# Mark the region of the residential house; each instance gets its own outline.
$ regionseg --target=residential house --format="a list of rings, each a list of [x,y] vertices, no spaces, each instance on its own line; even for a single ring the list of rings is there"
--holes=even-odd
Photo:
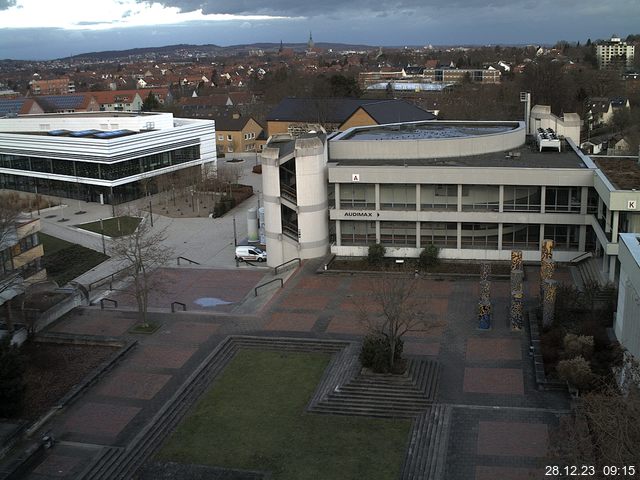
[[[630,109],[630,103],[628,98],[618,97],[613,98],[595,97],[588,100],[586,116],[591,128],[601,125],[606,125],[610,124],[616,111],[623,109]]]
[[[30,90],[33,95],[61,95],[75,93],[75,84],[67,77],[61,77],[63,78],[45,80],[39,79],[30,81]]]
[[[141,111],[144,99],[142,97],[139,90],[122,90],[118,91],[111,91],[91,92],[99,106],[99,111],[123,111],[130,112]]]
[[[432,120],[436,118],[433,114],[422,109],[404,100],[390,99],[324,98],[293,98],[289,97],[282,100],[267,116],[267,130],[269,136],[280,133],[286,133],[297,136],[310,130],[317,130],[320,125],[328,132],[341,131],[354,126],[374,125],[407,121]]]
[[[257,153],[256,152],[260,151],[265,142],[260,138],[263,131],[262,126],[253,118],[249,116],[241,116],[239,113],[235,112],[227,116],[223,116],[215,119],[216,125],[216,146],[218,154],[232,155]]]

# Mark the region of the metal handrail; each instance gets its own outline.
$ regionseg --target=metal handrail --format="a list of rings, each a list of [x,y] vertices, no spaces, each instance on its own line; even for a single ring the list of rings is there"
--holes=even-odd
[[[294,258],[275,267],[274,270],[274,274],[276,274],[277,275],[280,268],[286,266],[291,263],[296,262],[297,262],[299,267],[301,264],[301,259],[299,258]]]
[[[258,294],[258,289],[262,287],[266,286],[274,282],[280,281],[280,288],[283,288],[283,279],[279,278],[275,278],[275,279],[269,281],[264,283],[264,284],[259,285],[254,288],[254,293],[257,298]]]
[[[113,290],[112,285],[113,282],[116,276],[129,269],[131,267],[126,267],[115,272],[90,283],[87,288],[88,291],[91,292],[93,288],[101,284],[106,280],[108,279],[109,280],[109,284],[110,290]]]
[[[593,254],[591,253],[593,252],[584,252],[579,255],[575,257],[570,260],[569,261],[570,264],[577,263],[587,258],[591,258]]]
[[[102,310],[104,310],[104,302],[110,302],[112,303],[114,308],[117,308],[118,306],[118,302],[115,300],[107,298],[104,298],[100,300],[100,305]]]
[[[201,264],[197,262],[182,256],[178,256],[180,257],[177,257],[177,265],[180,265],[180,259],[188,261],[190,264],[194,264],[199,265]]]
[[[172,313],[175,313],[175,307],[176,305],[180,305],[181,306],[183,311],[186,311],[186,304],[182,303],[182,302],[175,301],[171,303],[171,309]]]

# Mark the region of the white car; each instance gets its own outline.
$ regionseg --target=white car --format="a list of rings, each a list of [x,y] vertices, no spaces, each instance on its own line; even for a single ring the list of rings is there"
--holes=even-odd
[[[252,246],[237,246],[235,252],[235,258],[240,261],[253,261],[262,262],[266,261],[267,257],[267,253],[259,248]]]

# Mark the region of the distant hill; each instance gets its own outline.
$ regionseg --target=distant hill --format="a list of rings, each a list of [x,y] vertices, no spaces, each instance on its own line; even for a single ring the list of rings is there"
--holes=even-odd
[[[227,46],[220,46],[213,44],[198,45],[182,44],[154,47],[137,48],[125,50],[114,50],[98,52],[91,52],[74,55],[74,59],[83,60],[95,60],[100,61],[115,60],[119,58],[147,56],[146,57],[158,56],[162,57],[167,56],[171,58],[184,57],[186,53],[190,53],[194,56],[218,56],[231,55],[252,50],[276,51],[280,47],[280,43],[255,43]],[[315,44],[317,48],[325,50],[331,49],[339,51],[346,50],[370,50],[376,48],[368,45],[354,45],[350,44],[321,42]],[[283,43],[284,48],[291,48],[297,51],[301,51],[307,48],[307,43]]]

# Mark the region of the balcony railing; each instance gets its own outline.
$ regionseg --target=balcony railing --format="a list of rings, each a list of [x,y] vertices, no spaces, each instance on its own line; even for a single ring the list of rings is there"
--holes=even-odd
[[[297,203],[297,192],[295,188],[282,184],[280,186],[281,196],[286,199],[293,202],[293,203]]]

